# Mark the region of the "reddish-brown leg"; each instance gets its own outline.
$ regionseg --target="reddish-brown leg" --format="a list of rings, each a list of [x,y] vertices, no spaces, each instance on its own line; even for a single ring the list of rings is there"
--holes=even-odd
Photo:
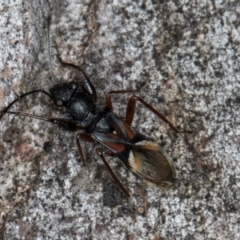
[[[125,120],[128,125],[131,126],[134,116],[135,113],[136,101],[138,101],[144,105],[147,108],[160,118],[172,128],[172,130],[178,133],[178,130],[159,112],[149,104],[143,100],[143,99],[135,95],[130,98],[127,106],[126,115],[126,120]]]
[[[145,84],[144,82],[139,88],[134,90],[132,89],[123,90],[111,91],[106,94],[105,101],[106,106],[110,109],[113,110],[112,102],[111,98],[111,94],[118,94],[133,93],[131,94],[139,92],[141,89]]]
[[[122,191],[127,197],[130,197],[130,195],[126,189],[119,180],[108,163],[105,158],[104,155],[105,154],[109,156],[113,156],[115,155],[114,153],[110,151],[106,152],[103,152],[103,150],[99,148],[96,150],[98,154],[101,158],[107,169],[114,180]]]
[[[129,99],[126,112],[126,118],[125,123],[126,121],[127,125],[131,126],[134,116],[135,112],[136,102],[137,101],[141,102],[143,105],[155,114],[171,127],[174,132],[178,133],[178,130],[172,125],[170,121],[169,121],[159,112],[149,104],[139,97],[134,95]],[[144,88],[145,83],[143,83],[140,87],[139,89],[135,90],[130,89],[126,90],[111,91],[106,94],[105,101],[106,105],[109,109],[113,110],[112,102],[111,98],[111,94],[119,94],[132,93],[136,93],[140,91],[143,86]]]
[[[76,137],[76,140],[78,148],[80,155],[82,161],[84,166],[86,166],[86,163],[84,155],[81,147],[80,140],[84,140],[83,141],[92,143],[96,141],[91,137],[91,136],[84,133],[78,133]]]

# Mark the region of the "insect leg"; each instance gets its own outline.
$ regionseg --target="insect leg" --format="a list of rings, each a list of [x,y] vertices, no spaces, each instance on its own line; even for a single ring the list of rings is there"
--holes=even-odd
[[[147,108],[160,118],[171,127],[171,129],[177,133],[178,133],[178,130],[172,125],[170,121],[169,121],[159,112],[149,104],[143,100],[143,99],[135,95],[130,98],[127,106],[126,115],[126,123],[130,126],[131,126],[134,116],[135,113],[136,101],[138,101],[144,105]]]
[[[63,66],[64,67],[65,67],[69,66],[77,70],[83,74],[85,82],[84,80],[84,86],[83,86],[92,97],[95,103],[96,101],[97,103],[97,94],[95,89],[89,78],[83,69],[78,66],[75,65],[71,63],[66,62],[62,60],[59,53],[58,52],[58,56],[59,60]]]
[[[98,154],[101,158],[107,169],[114,180],[122,191],[127,197],[130,197],[130,195],[126,189],[122,184],[115,174],[110,166],[106,160],[104,156],[104,154],[106,154],[111,156],[113,155],[114,157],[114,153],[110,151],[109,151],[105,153],[104,153],[102,149],[99,148],[96,150]]]
[[[141,89],[145,84],[144,82],[139,88],[134,90],[134,89],[119,90],[115,91],[111,91],[106,94],[105,101],[106,106],[111,110],[113,110],[112,102],[111,98],[111,94],[119,94],[132,93],[136,93],[140,91]]]
[[[92,143],[96,141],[89,135],[84,133],[78,133],[76,137],[76,140],[78,148],[80,155],[82,161],[84,166],[86,166],[86,163],[84,155],[82,149],[80,142],[80,140],[82,140],[86,142],[90,142]]]
[[[0,119],[8,112],[8,108],[9,109],[18,101],[27,96],[31,94],[40,92],[46,95],[50,98],[51,98],[51,95],[49,93],[42,89],[38,89],[40,90],[34,90],[21,95],[16,98],[18,99],[16,99],[9,104],[6,108],[1,111],[0,112]]]

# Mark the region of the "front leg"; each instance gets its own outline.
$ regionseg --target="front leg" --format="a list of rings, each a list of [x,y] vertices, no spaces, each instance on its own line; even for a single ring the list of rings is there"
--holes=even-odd
[[[78,66],[75,65],[75,64],[63,61],[61,58],[59,52],[58,55],[59,60],[61,63],[63,67],[67,67],[68,66],[73,68],[77,70],[83,74],[84,78],[84,86],[83,86],[86,91],[90,94],[96,104],[97,100],[97,94],[95,88],[90,80],[88,76],[83,69]]]

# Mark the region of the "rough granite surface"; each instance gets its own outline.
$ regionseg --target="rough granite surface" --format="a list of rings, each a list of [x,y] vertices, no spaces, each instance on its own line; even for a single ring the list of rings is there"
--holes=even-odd
[[[97,90],[99,102],[104,102],[104,96],[110,90],[138,88],[144,81],[148,84],[138,94],[157,109],[179,129],[180,133],[176,134],[163,122],[138,103],[134,127],[155,141],[167,151],[172,158],[178,175],[178,184],[168,191],[147,186],[142,180],[123,168],[117,159],[109,157],[109,162],[131,195],[131,199],[126,199],[118,190],[96,153],[96,145],[87,143],[83,145],[87,161],[87,168],[82,166],[76,144],[75,133],[63,131],[56,126],[43,121],[6,114],[0,121],[0,239],[8,240],[31,239],[41,240],[114,239],[155,239],[189,239],[204,240],[208,239],[231,240],[240,239],[240,47],[240,1],[213,1],[180,1],[82,0],[70,1],[22,0],[11,1],[7,0],[0,2],[0,110],[5,107],[20,94],[36,89],[47,89],[57,83],[50,77],[46,35],[47,25],[47,17],[51,14],[51,56],[54,72],[59,80],[72,81],[70,70],[60,66],[57,54],[66,61],[82,67],[87,73]],[[54,107],[47,97],[40,94],[33,94],[16,104],[12,109],[43,116],[60,117],[66,115]],[[117,114],[124,116],[129,95],[114,96],[114,109]]]

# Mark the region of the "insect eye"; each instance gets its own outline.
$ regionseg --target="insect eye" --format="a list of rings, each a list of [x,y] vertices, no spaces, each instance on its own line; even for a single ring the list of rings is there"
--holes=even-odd
[[[78,87],[77,83],[73,82],[70,84],[72,89],[74,90]]]
[[[64,102],[62,99],[56,99],[54,103],[56,103],[54,104],[60,107],[63,106]]]

